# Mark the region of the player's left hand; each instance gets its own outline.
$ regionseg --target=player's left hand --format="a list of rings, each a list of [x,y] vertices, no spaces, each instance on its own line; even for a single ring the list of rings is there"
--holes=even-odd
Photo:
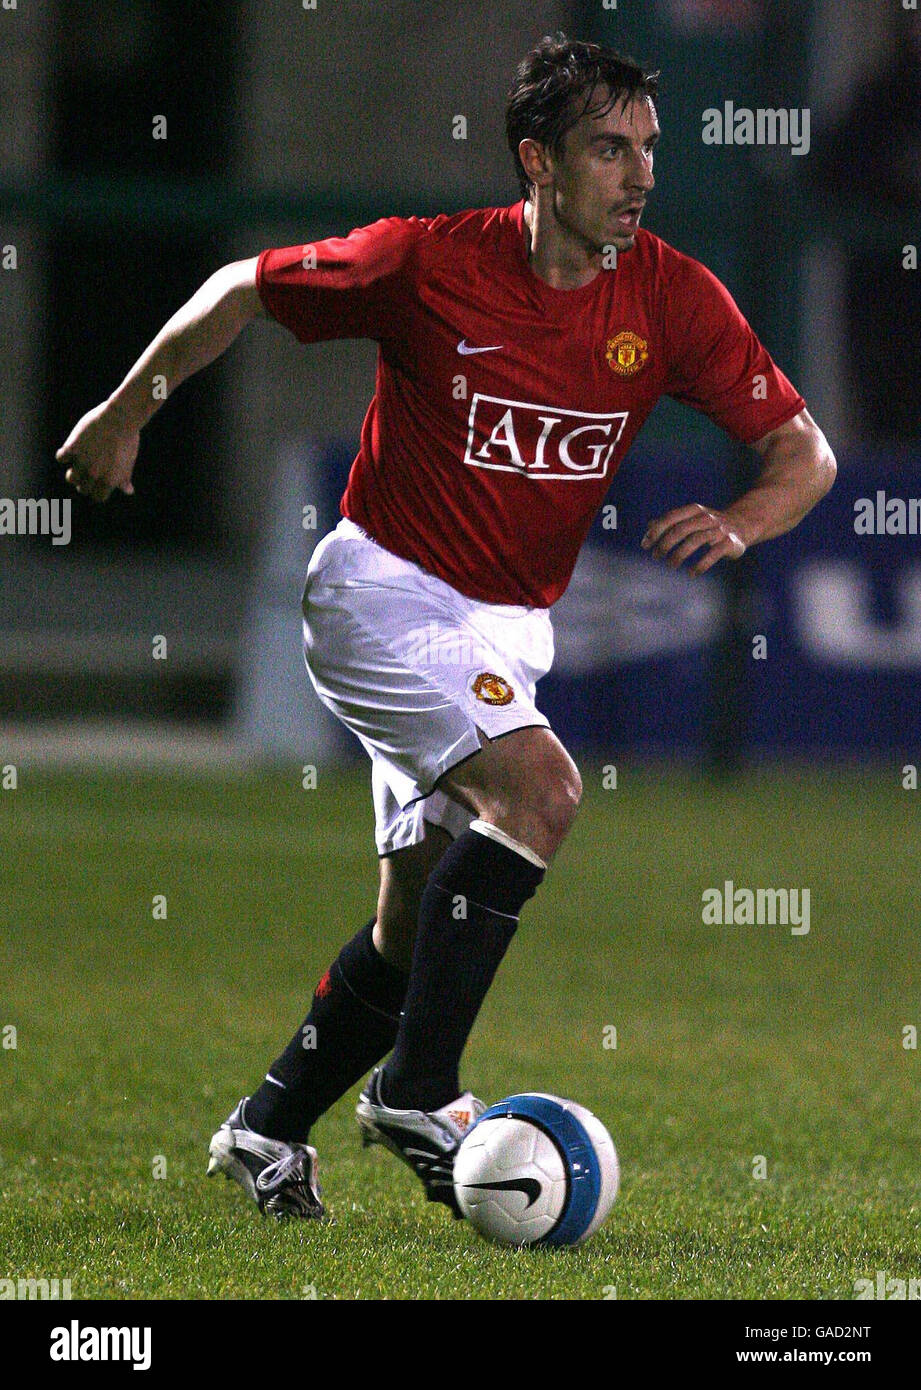
[[[737,559],[745,552],[746,544],[722,512],[695,503],[673,509],[649,524],[641,545],[659,559],[665,559],[670,567],[677,568],[691,555],[702,547],[707,549],[690,569],[692,573],[702,574],[723,558]]]

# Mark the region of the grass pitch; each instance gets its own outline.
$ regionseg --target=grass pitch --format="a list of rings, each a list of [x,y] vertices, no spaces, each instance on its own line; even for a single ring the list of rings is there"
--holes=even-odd
[[[551,1090],[588,1104],[610,1128],[622,1160],[622,1191],[607,1225],[579,1251],[499,1251],[425,1201],[416,1178],[384,1150],[361,1151],[349,1095],[314,1130],[330,1221],[279,1225],[262,1220],[234,1184],[204,1180],[208,1137],[302,1021],[314,984],[342,943],[374,911],[376,872],[367,777],[325,775],[311,792],[292,774],[246,778],[57,774],[20,768],[19,788],[0,795],[0,1278],[70,1278],[73,1298],[590,1298],[853,1298],[855,1279],[921,1274],[919,1055],[906,1028],[921,1025],[921,976],[917,948],[918,793],[902,791],[897,772],[757,772],[724,786],[675,771],[621,772],[618,790],[603,791],[601,769],[584,768],[587,798],[576,826],[524,921],[471,1039],[463,1080],[488,1101],[519,1089]],[[810,888],[810,933],[797,937],[785,926],[703,925],[700,895],[729,878],[738,886]],[[154,919],[154,896],[166,896],[166,920]]]

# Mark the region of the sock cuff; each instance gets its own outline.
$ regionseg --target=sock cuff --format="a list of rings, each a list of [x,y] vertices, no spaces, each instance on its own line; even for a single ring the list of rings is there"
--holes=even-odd
[[[480,819],[474,819],[468,828],[503,845],[507,848],[519,854],[528,861],[542,870],[546,870],[548,866],[534,851],[496,826]]]
[[[439,861],[429,880],[429,885],[447,892],[466,896],[488,910],[517,919],[525,902],[533,896],[544,877],[544,869],[531,862],[516,849],[512,849],[493,837],[468,829],[458,836]]]

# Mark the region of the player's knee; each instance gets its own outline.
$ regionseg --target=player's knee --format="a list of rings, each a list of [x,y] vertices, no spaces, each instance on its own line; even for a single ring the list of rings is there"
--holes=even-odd
[[[582,797],[583,785],[577,766],[564,748],[559,745],[542,758],[530,781],[548,830],[557,840],[562,840],[570,828],[577,814]]]
[[[478,817],[494,824],[548,862],[571,827],[577,813],[582,794],[582,783],[577,767],[565,749],[549,729],[524,729],[485,745],[484,762],[474,758],[467,769],[469,778],[453,777],[446,781],[447,789],[477,813]]]
[[[581,803],[583,789],[580,775],[574,766],[549,782],[541,799],[541,809],[546,835],[557,845],[562,842],[573,824]]]
[[[572,766],[562,768],[556,766],[535,770],[527,784],[517,787],[507,801],[503,798],[497,822],[548,862],[567,835],[577,814],[582,794],[582,782],[577,770]]]

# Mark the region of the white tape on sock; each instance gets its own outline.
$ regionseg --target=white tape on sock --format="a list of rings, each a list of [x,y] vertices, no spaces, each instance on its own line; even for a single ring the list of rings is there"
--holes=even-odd
[[[471,823],[469,828],[503,845],[507,848],[517,853],[537,867],[546,870],[547,864],[528,847],[515,839],[493,824],[475,818]]]

